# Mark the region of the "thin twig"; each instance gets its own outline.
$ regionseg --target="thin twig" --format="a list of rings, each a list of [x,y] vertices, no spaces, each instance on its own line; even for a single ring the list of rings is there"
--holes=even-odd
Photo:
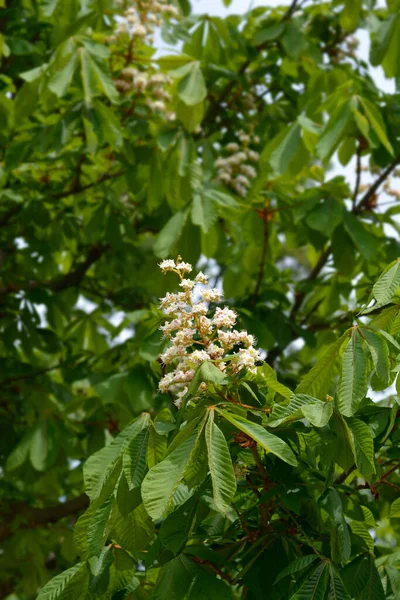
[[[356,205],[357,198],[359,190],[361,179],[361,149],[360,144],[357,149],[356,162],[356,179],[354,191],[353,195],[352,204],[353,212]]]
[[[256,303],[260,292],[261,286],[263,280],[267,255],[269,238],[269,230],[268,211],[266,207],[263,213],[263,224],[264,222],[263,231],[263,245],[261,254],[259,270],[256,284],[255,289],[253,295],[252,303],[253,307]]]
[[[370,201],[373,197],[380,186],[387,178],[400,162],[400,154],[398,154],[386,169],[382,173],[366,192],[358,204],[354,207],[353,212],[354,214],[358,214],[368,207]]]

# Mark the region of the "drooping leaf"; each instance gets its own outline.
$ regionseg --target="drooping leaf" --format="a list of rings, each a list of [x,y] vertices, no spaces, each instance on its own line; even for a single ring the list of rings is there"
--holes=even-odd
[[[214,502],[219,510],[224,513],[229,509],[231,502],[236,491],[236,481],[229,450],[225,437],[214,421],[214,411],[210,410],[208,419],[205,430],[205,437],[207,446],[208,462],[212,481]]]
[[[329,390],[330,382],[334,372],[335,366],[335,362],[339,354],[339,352],[346,338],[346,334],[345,334],[336,341],[316,363],[303,379],[296,389],[296,394],[309,394],[315,397],[323,396]]]
[[[84,465],[84,470],[85,490],[89,497],[93,500],[103,495],[108,496],[116,482],[116,479],[122,467],[122,457],[123,453],[128,447],[136,436],[148,425],[149,419],[149,415],[144,413],[107,446],[101,450],[92,455]]]
[[[322,561],[303,584],[300,588],[291,598],[291,600],[323,600],[327,589],[329,568],[329,563],[326,561]]]
[[[87,588],[89,576],[85,563],[77,563],[77,564],[56,576],[47,583],[40,592],[36,600],[73,600],[80,596]]]
[[[341,413],[346,416],[352,416],[356,411],[359,404],[364,397],[367,391],[367,364],[360,335],[356,327],[354,328],[343,355],[341,378],[339,388],[338,406]]]
[[[393,297],[400,284],[400,261],[396,260],[383,272],[374,285],[372,289],[374,297],[376,298],[377,302],[387,302]]]
[[[289,464],[297,467],[297,459],[288,445],[279,437],[266,431],[266,429],[259,424],[253,423],[238,415],[234,415],[225,410],[216,407],[215,410],[231,423],[257,442],[268,452],[270,452]]]
[[[187,468],[199,442],[204,426],[204,420],[203,424],[178,446],[161,462],[150,469],[143,482],[142,487],[142,496],[145,508],[149,515],[154,519],[161,518],[171,505],[177,488],[184,478],[186,468]]]
[[[374,445],[371,432],[367,424],[360,420],[353,417],[349,421],[349,426],[353,434],[357,468],[365,477],[369,477],[376,472],[374,457]]]

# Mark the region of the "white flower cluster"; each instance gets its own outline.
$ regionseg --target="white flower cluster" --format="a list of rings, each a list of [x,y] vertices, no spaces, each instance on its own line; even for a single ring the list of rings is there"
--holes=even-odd
[[[115,34],[109,38],[110,42],[116,41],[120,36],[127,34],[132,39],[140,39],[150,44],[154,43],[153,36],[156,27],[160,27],[163,22],[163,16],[167,16],[175,18],[178,17],[179,13],[176,7],[164,0],[135,0],[130,7],[127,8],[124,13],[124,21],[119,21],[115,30]]]
[[[231,155],[227,157],[219,157],[214,163],[217,170],[217,176],[219,181],[233,188],[240,196],[245,197],[252,179],[256,177],[257,173],[255,168],[248,161],[255,163],[259,160],[259,154],[249,146],[252,144],[259,144],[261,139],[257,136],[253,136],[240,130],[238,137],[240,144],[236,142],[231,142],[226,145],[225,150]]]
[[[167,105],[172,99],[171,95],[166,87],[172,84],[172,80],[169,76],[162,73],[151,73],[147,71],[141,71],[134,67],[126,67],[121,72],[120,78],[114,81],[117,88],[124,92],[133,90],[138,94],[146,94],[145,104],[154,112],[158,112],[164,115],[168,120],[172,121],[176,119],[175,113],[168,111]]]
[[[192,265],[183,262],[179,256],[176,261],[169,259],[161,262],[160,267],[163,273],[174,272],[179,276],[182,290],[176,293],[168,293],[160,302],[161,310],[172,319],[160,327],[165,338],[170,340],[170,344],[160,357],[163,364],[173,366],[173,370],[165,374],[159,382],[160,392],[170,392],[176,395],[175,405],[180,406],[197,368],[206,361],[210,361],[222,371],[232,375],[244,369],[254,373],[256,362],[262,360],[259,351],[254,348],[255,338],[246,332],[233,329],[237,316],[235,312],[227,307],[216,307],[213,317],[208,317],[209,302],[221,302],[222,294],[217,288],[201,290],[199,301],[194,300],[194,289],[197,284],[208,285],[208,278],[201,272],[194,279],[189,279],[184,276],[192,271]],[[199,387],[202,391],[208,388],[204,383]]]

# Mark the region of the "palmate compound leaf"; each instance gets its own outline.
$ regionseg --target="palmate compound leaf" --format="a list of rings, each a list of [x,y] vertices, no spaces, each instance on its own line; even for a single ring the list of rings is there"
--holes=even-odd
[[[289,464],[295,466],[298,464],[297,460],[290,447],[281,439],[277,436],[266,431],[266,429],[260,425],[249,421],[241,416],[232,414],[227,411],[220,409],[216,406],[215,410],[227,420],[240,430],[245,433],[259,444],[268,452],[270,452]]]
[[[147,512],[154,520],[162,517],[172,503],[173,497],[179,485],[185,477],[185,473],[197,451],[204,428],[205,422],[204,417],[202,421],[198,426],[197,421],[188,423],[183,430],[181,430],[171,445],[173,449],[167,457],[161,462],[152,467],[144,479],[142,486],[142,498]]]
[[[322,561],[312,573],[310,576],[290,599],[291,600],[323,600],[327,589],[329,565],[328,561]]]
[[[75,600],[78,598],[82,597],[82,591],[85,591],[87,588],[89,577],[88,571],[85,563],[77,563],[77,564],[53,578],[46,584],[38,595],[37,600]]]
[[[356,326],[352,331],[351,337],[347,345],[343,356],[341,378],[339,386],[339,393],[338,404],[340,412],[344,415],[350,417],[355,413],[361,400],[364,398],[367,391],[367,363],[362,344],[362,339]]]
[[[233,497],[236,491],[236,481],[229,449],[225,437],[214,421],[214,411],[210,409],[205,431],[205,436],[207,448],[208,460],[212,483],[214,500],[215,504],[220,511],[224,513],[229,509]]]
[[[150,420],[150,416],[144,412],[141,416],[125,428],[111,443],[94,454],[88,459],[83,468],[86,493],[92,501],[101,496],[107,497],[113,489],[120,470],[122,468],[123,454],[135,438],[144,428],[149,426]]]

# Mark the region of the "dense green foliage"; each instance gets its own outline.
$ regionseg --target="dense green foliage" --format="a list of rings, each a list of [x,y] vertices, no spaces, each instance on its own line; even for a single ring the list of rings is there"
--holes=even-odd
[[[179,0],[176,6],[145,0],[0,0],[0,463],[0,596],[20,600],[96,599],[177,600],[215,599],[280,600],[400,600],[399,403],[393,385],[400,369],[400,293],[399,193],[394,185],[400,157],[400,2],[388,0],[384,7],[373,0],[295,0],[286,6],[254,8],[243,16],[214,17],[192,14],[187,0]],[[202,362],[178,410],[172,393],[158,391],[159,380],[170,370],[158,358],[168,345],[159,328],[166,320],[157,300],[177,284],[171,274],[163,276],[156,263],[178,255],[209,274],[213,285],[223,289],[226,304],[238,314],[238,327],[256,336],[263,356],[255,371],[219,371],[216,361]],[[391,94],[378,89],[370,66],[381,66],[393,85]],[[152,42],[152,27],[159,28],[169,52],[159,57]],[[372,40],[369,57],[358,52],[356,37]],[[235,345],[230,359],[234,365],[241,350]]]

